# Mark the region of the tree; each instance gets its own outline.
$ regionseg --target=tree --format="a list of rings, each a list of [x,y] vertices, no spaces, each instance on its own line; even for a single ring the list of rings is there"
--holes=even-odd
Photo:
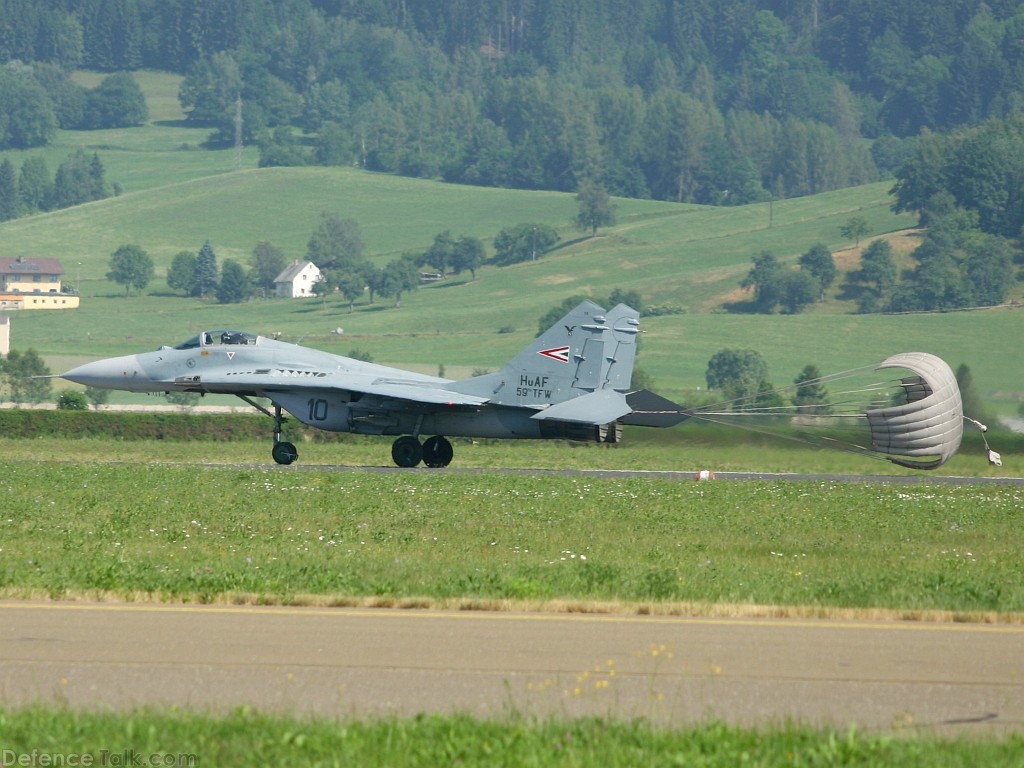
[[[949,310],[976,305],[975,285],[966,273],[965,262],[967,254],[986,250],[988,237],[977,229],[978,213],[961,208],[956,208],[948,214],[934,219],[928,229],[921,244],[913,253],[917,266],[892,294],[888,307],[893,311]],[[979,284],[989,287],[988,278],[989,269],[982,267],[989,260],[987,255],[982,255],[978,267]]]
[[[495,253],[494,262],[499,265],[508,265],[524,261],[534,260],[541,256],[558,242],[559,238],[556,230],[548,225],[540,224],[523,223],[515,226],[503,229],[499,232],[494,241]]]
[[[215,253],[211,243],[208,239],[200,250],[196,258],[192,289],[195,296],[203,297],[215,292],[218,284],[218,270]]]
[[[51,379],[47,378],[51,373],[38,353],[31,348],[23,352],[12,350],[5,359],[0,359],[0,373],[6,381],[10,400],[19,405],[24,402],[35,403],[45,402],[50,399],[52,390]]]
[[[287,259],[284,253],[269,242],[262,241],[257,244],[252,253],[250,259],[254,281],[257,286],[272,292],[275,288],[275,278],[287,267]]]
[[[578,208],[574,223],[580,231],[590,230],[592,235],[596,235],[597,227],[615,224],[615,206],[612,202],[607,190],[602,184],[588,179],[580,183],[576,198]]]
[[[755,306],[762,312],[771,313],[780,300],[780,279],[783,268],[774,255],[766,250],[751,258],[754,265],[748,274],[740,283],[741,288],[753,288]]]
[[[638,311],[642,312],[644,308],[641,295],[635,289],[630,289],[614,288],[610,294],[606,306],[613,307],[619,304],[624,304]]]
[[[386,297],[395,297],[395,308],[400,307],[402,294],[415,289],[419,283],[419,274],[415,265],[410,259],[402,258],[389,262],[384,268],[377,292]]]
[[[46,161],[43,157],[30,157],[25,160],[21,168],[18,187],[22,202],[26,209],[31,212],[48,210],[53,196],[53,180],[48,169]]]
[[[794,380],[796,390],[793,401],[799,412],[805,414],[828,414],[832,408],[828,405],[828,391],[821,379],[821,375],[818,368],[812,364],[807,364]]]
[[[892,249],[890,243],[885,240],[874,240],[864,251],[861,258],[861,268],[856,274],[858,280],[871,285],[879,295],[886,293],[896,284],[897,270],[892,255]]]
[[[21,207],[21,201],[19,193],[17,176],[13,164],[9,158],[4,158],[0,165],[0,221],[6,221],[16,218],[19,214]]]
[[[344,128],[336,123],[328,122],[321,125],[317,142],[313,154],[314,162],[319,165],[336,166],[350,165],[355,155],[352,138]]]
[[[188,120],[200,123],[217,124],[234,114],[234,106],[239,95],[243,89],[243,80],[241,70],[234,56],[227,52],[215,52],[211,57],[199,57],[182,82],[179,91],[179,100]]]
[[[305,149],[289,126],[278,126],[270,134],[261,136],[259,143],[260,147],[259,167],[272,167],[276,166],[291,167],[300,167],[308,164],[309,158]]]
[[[858,248],[860,239],[868,234],[870,230],[867,220],[863,217],[857,216],[852,218],[844,225],[840,229],[840,233],[842,237],[855,240],[855,244]]]
[[[482,242],[477,238],[469,236],[462,236],[455,242],[451,257],[451,270],[456,274],[469,270],[474,281],[476,277],[476,271],[484,262],[484,247]]]
[[[1010,242],[1005,239],[992,235],[981,235],[977,242],[970,245],[964,263],[964,268],[967,280],[972,286],[975,303],[980,306],[995,306],[1003,303],[1017,281],[1014,276]]]
[[[15,71],[8,65],[0,68],[0,112],[3,116],[0,126],[0,149],[12,148],[21,149],[45,145],[54,137],[58,126],[52,100],[39,83],[27,73]]]
[[[250,296],[250,282],[249,277],[242,265],[232,259],[226,259],[223,264],[221,272],[221,278],[216,289],[216,295],[218,302],[223,304],[232,303],[240,303]]]
[[[119,72],[106,77],[88,96],[83,127],[89,129],[112,128],[142,125],[149,119],[148,110],[144,94],[132,75],[127,72]]]
[[[173,257],[171,265],[167,273],[167,284],[173,290],[180,291],[188,295],[194,295],[194,285],[197,259],[196,254],[188,251],[181,251]]]
[[[806,252],[799,257],[799,265],[818,280],[821,290],[820,298],[824,298],[824,293],[833,283],[837,274],[837,270],[834,259],[826,245],[820,243],[813,246]]]
[[[961,364],[956,370],[955,374],[958,386],[961,394],[963,414],[967,417],[985,423],[988,419],[982,399],[973,380],[973,376],[967,364]]]
[[[111,389],[100,387],[86,386],[84,393],[86,397],[92,405],[95,410],[99,410],[100,406],[106,404],[110,398]]]
[[[112,254],[110,262],[110,270],[106,276],[108,280],[125,285],[127,297],[131,289],[144,290],[154,275],[154,262],[147,252],[137,245],[123,245]]]
[[[353,219],[343,219],[336,214],[324,211],[321,215],[320,223],[317,230],[311,235],[307,245],[307,257],[322,270],[331,269],[347,269],[360,267],[364,261],[364,245],[358,222]]]
[[[105,197],[107,193],[102,163],[95,152],[90,159],[80,147],[65,159],[58,168],[54,182],[54,208],[65,208]]]
[[[816,302],[822,294],[822,290],[819,280],[808,271],[790,269],[781,271],[777,279],[778,300],[787,314],[798,314],[806,307]]]
[[[897,270],[892,255],[892,247],[887,240],[876,239],[870,243],[861,255],[861,268],[848,274],[847,281],[850,285],[863,285],[863,289],[857,299],[857,310],[861,313],[870,313],[878,311],[883,304],[883,299],[896,284]]]
[[[338,275],[335,285],[341,295],[349,305],[350,313],[354,312],[354,305],[356,300],[365,292],[366,282],[364,275],[359,271],[345,271]]]
[[[756,396],[762,388],[762,383],[768,382],[768,370],[766,360],[755,350],[735,349],[724,349],[716,353],[710,358],[706,372],[706,380],[708,388],[721,390],[727,400],[739,400]]]
[[[436,235],[430,248],[421,256],[421,263],[433,267],[442,277],[446,274],[454,255],[455,242],[449,229]]]

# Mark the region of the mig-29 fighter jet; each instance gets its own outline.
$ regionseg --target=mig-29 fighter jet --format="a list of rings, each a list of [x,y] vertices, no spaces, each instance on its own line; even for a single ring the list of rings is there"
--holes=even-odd
[[[284,410],[305,424],[329,431],[398,436],[392,447],[392,458],[399,467],[444,467],[452,461],[453,449],[448,437],[563,439],[619,442],[622,423],[664,427],[678,423],[688,416],[678,405],[651,393],[630,390],[640,313],[622,303],[609,311],[585,300],[496,373],[455,381],[373,364],[242,331],[228,330],[206,331],[171,348],[90,362],[61,375],[66,379],[88,386],[149,393],[178,392],[232,394],[274,419],[273,459],[281,465],[297,460],[297,448],[280,436]],[[273,412],[252,399],[269,399]]]

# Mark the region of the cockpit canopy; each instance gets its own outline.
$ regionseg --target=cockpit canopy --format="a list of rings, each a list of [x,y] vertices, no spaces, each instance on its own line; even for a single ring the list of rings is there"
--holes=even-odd
[[[174,349],[183,350],[212,346],[227,345],[257,345],[259,337],[257,334],[234,330],[214,330],[201,333],[175,346]]]

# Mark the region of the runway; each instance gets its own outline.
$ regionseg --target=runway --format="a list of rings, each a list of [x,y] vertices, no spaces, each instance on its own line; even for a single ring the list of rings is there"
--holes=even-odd
[[[1024,627],[1003,625],[705,618],[491,612],[19,602],[0,602],[0,695],[6,707],[40,701],[92,708],[121,709],[143,705],[221,712],[241,706],[290,715],[338,718],[461,712],[481,717],[594,715],[678,725],[717,720],[743,726],[767,726],[789,722],[846,729],[853,723],[865,731],[989,736],[1024,733]]]

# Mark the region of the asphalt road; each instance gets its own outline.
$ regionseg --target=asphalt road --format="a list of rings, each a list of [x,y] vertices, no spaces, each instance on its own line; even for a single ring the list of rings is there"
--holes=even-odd
[[[853,723],[870,732],[930,732],[947,736],[966,733],[985,737],[1024,732],[1024,626],[898,622],[826,621],[360,609],[285,608],[17,602],[0,602],[0,699],[8,706],[38,701],[58,702],[74,707],[126,708],[140,705],[173,706],[218,712],[246,704],[265,711],[333,718],[461,712],[497,718],[515,712],[527,715],[642,717],[660,723],[682,724],[717,719],[739,725],[772,725],[790,721],[845,729]]]

